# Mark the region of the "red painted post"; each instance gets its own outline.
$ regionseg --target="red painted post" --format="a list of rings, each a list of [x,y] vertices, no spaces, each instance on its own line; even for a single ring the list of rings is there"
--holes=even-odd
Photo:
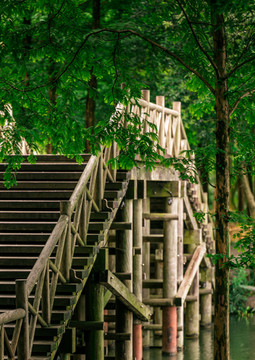
[[[134,360],[142,360],[143,358],[143,354],[142,335],[142,324],[134,324],[133,329],[133,348]]]
[[[177,309],[176,305],[171,307],[164,307],[163,310],[163,327],[162,348],[162,352],[163,354],[172,355],[176,355],[177,351]]]

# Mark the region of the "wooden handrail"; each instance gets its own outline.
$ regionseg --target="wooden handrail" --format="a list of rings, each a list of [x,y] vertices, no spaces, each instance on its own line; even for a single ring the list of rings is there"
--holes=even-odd
[[[71,214],[75,208],[78,201],[79,201],[80,197],[83,193],[91,175],[97,164],[99,159],[99,156],[92,155],[85,168],[70,198],[71,208]]]
[[[165,114],[167,114],[171,115],[176,116],[176,117],[180,115],[179,112],[172,109],[166,108],[156,104],[149,102],[146,101],[142,99],[140,99],[136,101],[132,99],[131,102],[133,105],[137,105],[138,104],[143,107],[149,107],[150,110],[156,110],[160,112],[164,111]]]
[[[50,256],[53,251],[67,224],[69,219],[67,215],[61,215],[49,238],[44,247],[39,257],[33,267],[27,279],[27,295],[29,296],[34,286],[38,280],[42,272],[48,261]]]
[[[21,308],[20,308],[13,310],[4,312],[0,314],[0,325],[1,325],[18,320],[24,318],[26,314],[25,310]]]

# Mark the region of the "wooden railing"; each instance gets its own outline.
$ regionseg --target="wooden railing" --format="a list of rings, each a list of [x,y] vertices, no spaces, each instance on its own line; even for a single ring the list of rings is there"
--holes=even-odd
[[[8,359],[14,359],[16,352],[20,334],[23,321],[26,315],[26,311],[25,310],[21,308],[17,308],[16,310],[9,311],[3,312],[5,313],[0,314],[0,360],[4,360],[4,354],[6,353],[8,357]],[[6,332],[4,324],[13,323],[15,322],[15,325],[13,335],[11,341],[10,340]]]
[[[58,282],[65,283],[69,281],[75,246],[86,246],[89,221],[92,209],[96,212],[101,211],[105,185],[107,179],[112,182],[116,180],[116,170],[111,169],[107,164],[108,160],[116,156],[118,151],[115,142],[111,147],[102,149],[101,153],[97,156],[92,156],[86,166],[69,200],[60,203],[60,217],[35,264],[26,280],[18,282],[17,303],[18,309],[13,312],[6,312],[0,315],[0,360],[3,360],[5,343],[6,354],[13,359],[18,348],[18,356],[20,360],[27,359],[31,357],[35,331],[38,322],[42,327],[50,326],[56,290]],[[165,108],[164,103],[164,97],[157,97],[157,105],[149,101],[148,92],[144,91],[143,95],[144,99],[138,101],[133,101],[129,111],[134,114],[146,119],[156,125],[159,137],[159,145],[166,151],[166,155],[178,157],[181,151],[190,149],[187,138],[181,118],[180,103],[174,103],[174,110]],[[4,329],[4,324],[16,321],[12,342],[10,344]],[[205,203],[205,196],[199,183],[197,187],[201,203]],[[126,109],[122,106],[117,106],[117,112],[122,113]],[[152,131],[147,124],[142,131]],[[30,296],[33,291],[34,297]]]

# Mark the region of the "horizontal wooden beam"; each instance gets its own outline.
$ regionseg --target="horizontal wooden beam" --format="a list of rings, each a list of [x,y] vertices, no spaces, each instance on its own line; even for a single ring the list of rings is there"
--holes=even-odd
[[[143,329],[155,331],[160,330],[162,330],[162,324],[155,324],[145,323],[142,325]],[[180,331],[184,330],[183,329],[183,327],[182,326],[178,326],[177,330]]]
[[[75,327],[73,328],[81,329],[85,331],[98,330],[104,330],[104,322],[98,321],[81,321],[71,320],[69,324],[70,329],[71,328]]]
[[[137,318],[143,321],[150,321],[151,313],[150,309],[141,302],[135,295],[131,293],[125,285],[109,270],[104,271],[100,272],[100,283],[104,285],[108,289],[131,311],[137,316]]]
[[[114,221],[111,226],[111,230],[132,230],[132,223],[128,222],[118,222]]]
[[[184,276],[181,284],[176,295],[175,302],[176,306],[182,306],[185,300],[192,283],[195,276],[198,270],[203,257],[206,251],[206,246],[203,242],[203,244],[199,245],[194,252]]]
[[[152,234],[154,235],[144,235],[143,237],[143,241],[145,242],[158,243],[162,243],[163,241],[163,237],[164,239],[163,235],[159,234],[154,234],[156,235]]]
[[[148,299],[143,299],[143,303],[150,306],[158,307],[173,306],[174,304],[174,298],[146,298]]]
[[[113,340],[126,341],[130,341],[131,339],[131,334],[129,333],[106,333],[104,337],[106,341],[107,340]]]
[[[178,220],[179,216],[178,214],[164,213],[143,213],[143,217],[144,219],[153,220]]]
[[[143,280],[143,288],[162,288],[163,286],[163,280],[161,279],[146,279],[148,280]]]

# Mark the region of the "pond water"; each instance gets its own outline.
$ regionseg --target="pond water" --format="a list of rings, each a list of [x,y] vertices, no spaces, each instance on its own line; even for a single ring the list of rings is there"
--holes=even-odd
[[[255,360],[255,317],[247,319],[238,319],[237,317],[231,316],[230,321],[230,346],[231,360]],[[213,334],[212,330],[201,329],[200,338],[197,340],[189,340],[185,339],[185,347],[183,352],[174,357],[162,356],[160,348],[155,348],[145,351],[144,352],[144,360],[167,360],[165,359],[174,360],[213,360]]]

